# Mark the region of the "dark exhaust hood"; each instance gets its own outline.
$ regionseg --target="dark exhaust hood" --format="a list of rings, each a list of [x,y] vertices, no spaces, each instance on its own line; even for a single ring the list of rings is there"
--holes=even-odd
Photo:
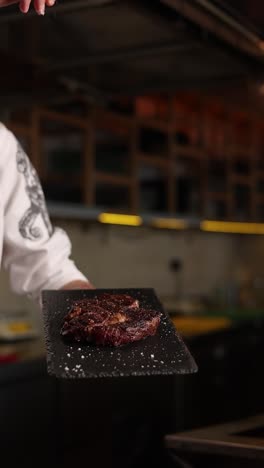
[[[262,77],[263,71],[264,44],[259,29],[245,23],[241,19],[242,12],[229,11],[223,2],[210,2],[206,0],[154,0],[150,1],[65,0],[57,3],[56,7],[49,10],[44,18],[40,18],[33,14],[25,17],[17,13],[17,7],[0,10],[2,69],[6,71],[4,76],[0,76],[0,89],[2,107],[23,103],[50,102],[66,95],[70,96],[76,92],[97,100],[102,96],[130,95],[163,91],[168,92],[181,89],[224,87],[248,82],[252,78]],[[24,70],[19,80],[20,70]]]
[[[252,31],[263,37],[264,33],[264,6],[262,0],[212,0],[212,3],[219,7],[222,11],[227,13],[231,17],[235,19],[240,23],[245,26]]]
[[[174,9],[188,19],[227,43],[247,54],[255,56],[261,60],[264,60],[264,43],[262,39],[261,34],[245,17],[246,8],[246,2],[240,2],[233,1],[233,9],[230,5],[231,2],[223,1],[201,0],[162,0],[163,3]],[[263,9],[260,4],[258,9]],[[241,3],[243,7],[241,13]]]

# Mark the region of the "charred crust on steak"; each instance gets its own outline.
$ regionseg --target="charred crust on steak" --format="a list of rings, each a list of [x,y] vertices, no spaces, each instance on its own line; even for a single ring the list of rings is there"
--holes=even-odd
[[[120,346],[143,339],[156,334],[160,321],[160,315],[157,311],[141,308],[137,300],[128,295],[118,295],[105,293],[92,299],[82,299],[73,303],[71,309],[64,319],[64,322],[61,331],[62,336],[73,341],[82,342],[92,342],[98,345],[107,346]]]

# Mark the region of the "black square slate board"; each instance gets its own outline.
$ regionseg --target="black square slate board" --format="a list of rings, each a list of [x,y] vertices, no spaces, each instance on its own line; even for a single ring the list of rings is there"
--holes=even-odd
[[[68,378],[72,379],[132,376],[159,375],[189,374],[197,371],[197,367],[190,353],[167,315],[163,310],[161,304],[152,289],[97,289],[95,290],[48,291],[43,291],[42,296],[47,355],[48,373],[58,378]],[[87,298],[92,298],[105,292],[116,294],[128,294],[139,300],[142,307],[158,310],[162,314],[160,326],[156,335],[120,348],[101,347],[90,344],[67,343],[61,338],[60,331],[64,317],[69,310],[72,301]]]

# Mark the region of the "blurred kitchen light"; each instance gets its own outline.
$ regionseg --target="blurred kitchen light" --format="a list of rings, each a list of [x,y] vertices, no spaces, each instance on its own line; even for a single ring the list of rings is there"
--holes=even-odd
[[[98,220],[100,223],[107,224],[119,225],[134,226],[141,226],[143,222],[142,218],[140,216],[132,215],[121,214],[109,213],[102,213],[98,216]]]
[[[259,95],[260,93],[263,97],[264,95],[264,83],[260,84],[262,85],[259,85],[258,91],[259,89]]]
[[[183,220],[171,218],[155,218],[150,223],[152,227],[167,229],[183,230],[188,228],[188,226],[189,226],[187,222]]]
[[[200,228],[202,231],[224,233],[250,234],[263,235],[264,233],[264,223],[251,223],[235,222],[213,221],[209,221],[205,220],[200,223]]]
[[[263,53],[264,51],[264,41],[262,40],[261,39],[258,43],[258,47]]]

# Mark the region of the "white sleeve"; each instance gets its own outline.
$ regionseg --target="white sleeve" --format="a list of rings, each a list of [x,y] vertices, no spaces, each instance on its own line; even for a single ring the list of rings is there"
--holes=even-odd
[[[16,293],[29,295],[35,299],[39,299],[42,289],[57,289],[74,280],[86,280],[85,276],[80,272],[70,258],[71,252],[71,244],[67,235],[62,229],[53,228],[48,215],[44,195],[38,177],[27,156],[13,135],[0,123],[0,188],[4,205],[4,235],[3,266],[9,271],[11,287]]]

